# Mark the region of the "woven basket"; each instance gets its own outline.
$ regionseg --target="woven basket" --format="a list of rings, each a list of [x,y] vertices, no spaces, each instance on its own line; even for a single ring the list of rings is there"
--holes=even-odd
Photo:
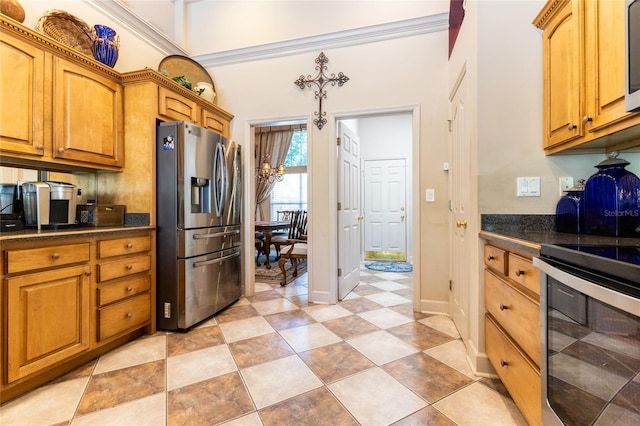
[[[49,36],[59,42],[93,58],[92,47],[93,36],[91,30],[87,23],[80,19],[64,11],[58,10],[52,10],[45,13],[37,22],[35,29]]]

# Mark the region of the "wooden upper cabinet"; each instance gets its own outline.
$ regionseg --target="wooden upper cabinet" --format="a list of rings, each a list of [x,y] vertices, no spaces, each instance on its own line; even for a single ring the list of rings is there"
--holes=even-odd
[[[196,124],[199,122],[198,106],[196,102],[173,91],[159,85],[158,90],[158,114],[170,120],[181,121],[187,121]]]
[[[123,120],[124,100],[120,74],[89,57],[0,15],[0,164],[3,165],[65,171],[84,170],[105,170],[120,171],[124,165],[124,124]]]
[[[600,131],[613,124],[632,118],[634,114],[625,112],[624,98],[625,90],[625,13],[623,5],[618,1],[589,1],[585,3],[586,13],[589,18],[589,23],[586,27],[586,57],[591,59],[585,67],[586,99],[586,114],[583,121],[587,125],[586,130],[592,133]]]
[[[203,127],[228,137],[229,133],[229,120],[218,113],[205,108],[202,108],[202,118],[201,123],[202,127]]]
[[[582,127],[580,123],[582,112],[580,97],[580,89],[583,85],[581,69],[581,64],[583,45],[581,41],[582,29],[581,13],[582,5],[577,1],[566,1],[559,4],[553,15],[544,23],[543,48],[543,73],[544,77],[543,94],[544,148],[549,148],[569,140],[582,136]]]
[[[53,157],[60,160],[70,160],[93,164],[97,167],[107,166],[112,167],[122,167],[124,154],[123,119],[123,90],[122,85],[97,73],[89,71],[85,68],[61,58],[54,58],[54,72],[55,80],[54,88],[53,141]]]
[[[4,154],[9,153],[18,153],[37,157],[44,155],[44,134],[43,130],[44,112],[44,86],[45,52],[31,44],[27,43],[8,34],[3,34],[0,40],[0,85],[2,92],[0,99],[0,152]]]
[[[640,138],[640,114],[624,112],[625,39],[624,2],[601,0],[549,0],[533,23],[543,30],[543,112],[544,130],[543,145],[547,154],[559,153],[568,149],[622,149],[637,143],[632,140]]]

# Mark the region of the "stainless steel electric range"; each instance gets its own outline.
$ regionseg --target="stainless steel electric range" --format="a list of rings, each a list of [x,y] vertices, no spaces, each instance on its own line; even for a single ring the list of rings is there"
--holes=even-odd
[[[640,301],[640,241],[626,244],[592,245],[587,244],[555,245],[542,244],[539,258],[534,259],[534,264],[541,270],[541,322],[542,350],[541,364],[543,421],[545,425],[640,424]]]

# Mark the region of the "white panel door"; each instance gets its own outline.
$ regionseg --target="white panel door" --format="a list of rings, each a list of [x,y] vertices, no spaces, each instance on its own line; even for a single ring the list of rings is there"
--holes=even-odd
[[[470,304],[469,298],[470,272],[469,263],[472,239],[467,238],[468,207],[470,202],[470,138],[465,110],[466,88],[466,77],[463,77],[451,101],[451,154],[450,177],[452,234],[451,251],[451,269],[450,314],[463,340],[467,340],[469,336],[469,317],[468,312]]]
[[[406,165],[404,159],[386,159],[384,160],[366,160],[364,166],[364,220],[365,258],[372,260],[389,260],[406,261],[406,196],[405,192],[406,180]]]
[[[338,162],[339,166],[338,173],[338,233],[338,262],[339,268],[338,291],[338,297],[340,301],[360,282],[361,238],[360,177],[360,164],[359,139],[349,128],[342,123],[338,123],[339,138],[338,155]]]

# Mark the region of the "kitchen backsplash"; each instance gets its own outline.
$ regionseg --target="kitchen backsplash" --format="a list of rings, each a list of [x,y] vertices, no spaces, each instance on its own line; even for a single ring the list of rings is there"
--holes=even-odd
[[[481,229],[485,231],[494,232],[542,232],[555,230],[555,215],[534,215],[512,214],[481,214]]]

